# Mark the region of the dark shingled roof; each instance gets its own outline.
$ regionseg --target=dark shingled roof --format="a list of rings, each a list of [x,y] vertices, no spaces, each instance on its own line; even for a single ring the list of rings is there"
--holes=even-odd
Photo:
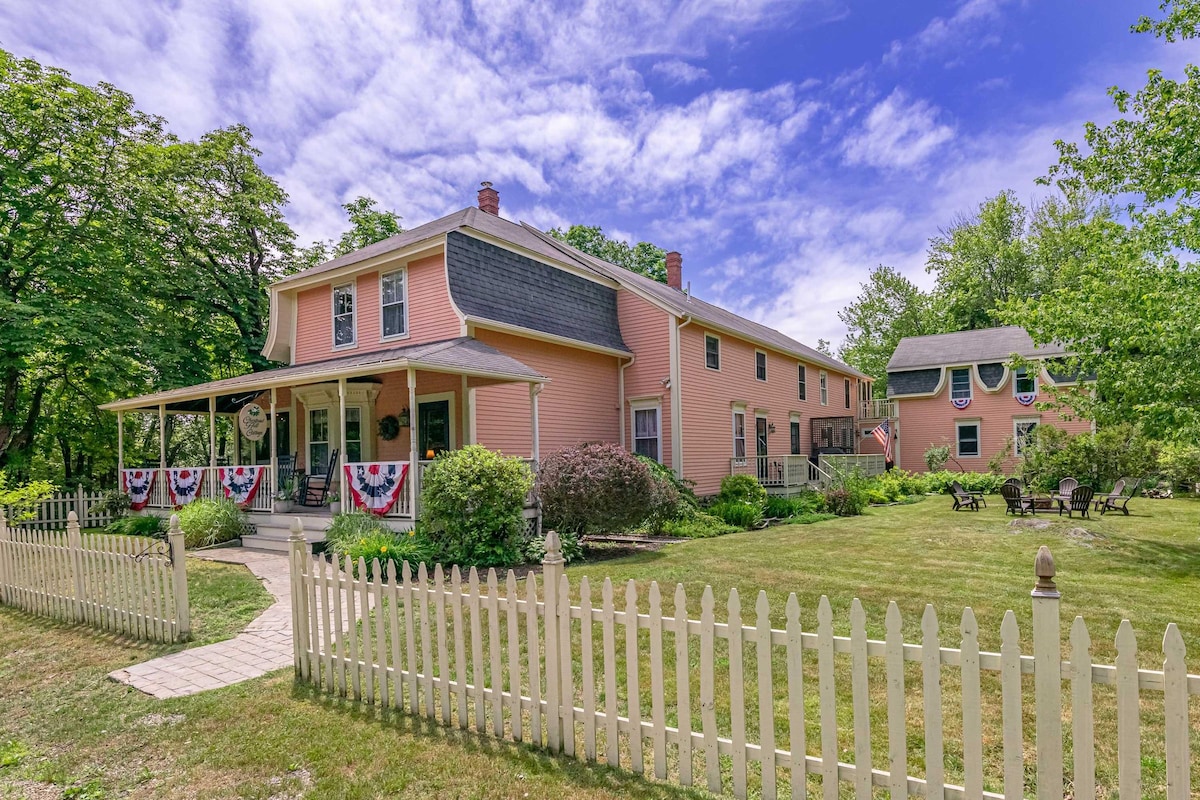
[[[459,232],[447,233],[446,258],[450,290],[455,303],[466,316],[502,323],[613,349],[629,352],[621,336],[617,314],[616,290],[593,279],[588,279]]]
[[[889,397],[913,394],[925,394],[935,390],[941,378],[942,371],[940,367],[920,370],[893,372],[888,372],[887,393]]]
[[[1053,344],[1037,347],[1022,327],[1010,326],[960,332],[903,338],[897,346],[888,364],[888,372],[951,365],[1006,361],[1014,354],[1027,358],[1061,355],[1066,352],[1062,346]]]

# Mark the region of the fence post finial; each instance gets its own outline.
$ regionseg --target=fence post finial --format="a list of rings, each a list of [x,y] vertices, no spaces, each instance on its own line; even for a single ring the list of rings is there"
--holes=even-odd
[[[1041,545],[1035,559],[1035,574],[1038,580],[1031,594],[1036,597],[1051,597],[1056,598],[1060,597],[1055,581],[1056,569],[1053,556],[1047,545]]]
[[[303,529],[303,521],[298,517],[294,517],[290,525],[290,532],[289,541],[304,540]]]
[[[545,554],[542,563],[561,564],[566,563],[562,555],[561,542],[560,538],[556,531],[550,529],[545,538],[544,548]]]

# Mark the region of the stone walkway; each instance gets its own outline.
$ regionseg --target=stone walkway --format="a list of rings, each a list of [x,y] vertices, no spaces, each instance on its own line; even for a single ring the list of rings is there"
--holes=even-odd
[[[230,640],[186,650],[112,672],[109,677],[159,699],[185,696],[246,681],[293,664],[292,611],[287,554],[252,551],[230,548],[211,551],[197,557],[220,562],[243,564],[256,576],[275,599],[275,603],[246,627],[242,633]]]

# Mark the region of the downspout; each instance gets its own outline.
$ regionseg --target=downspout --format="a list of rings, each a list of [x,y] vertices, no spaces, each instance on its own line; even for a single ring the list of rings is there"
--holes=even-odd
[[[677,476],[683,477],[682,404],[682,394],[680,340],[679,332],[693,322],[693,316],[685,314],[681,325],[676,317],[671,326],[671,340],[670,344],[671,392],[672,466]]]
[[[630,356],[628,361],[619,365],[618,382],[619,422],[619,428],[620,440],[622,449],[632,449],[627,446],[625,415],[625,378],[624,373],[626,368],[632,365],[636,360],[636,353]]]

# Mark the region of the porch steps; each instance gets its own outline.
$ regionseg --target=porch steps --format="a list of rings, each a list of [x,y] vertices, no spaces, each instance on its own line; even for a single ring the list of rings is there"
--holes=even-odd
[[[254,514],[252,520],[256,528],[256,533],[242,537],[242,548],[265,551],[286,552],[289,547],[288,540],[291,534],[290,527],[294,519],[298,518],[302,520],[304,538],[309,545],[325,541],[325,531],[331,523],[331,517],[327,514],[275,514]],[[411,520],[389,520],[390,524],[398,530],[403,530],[412,526]]]

